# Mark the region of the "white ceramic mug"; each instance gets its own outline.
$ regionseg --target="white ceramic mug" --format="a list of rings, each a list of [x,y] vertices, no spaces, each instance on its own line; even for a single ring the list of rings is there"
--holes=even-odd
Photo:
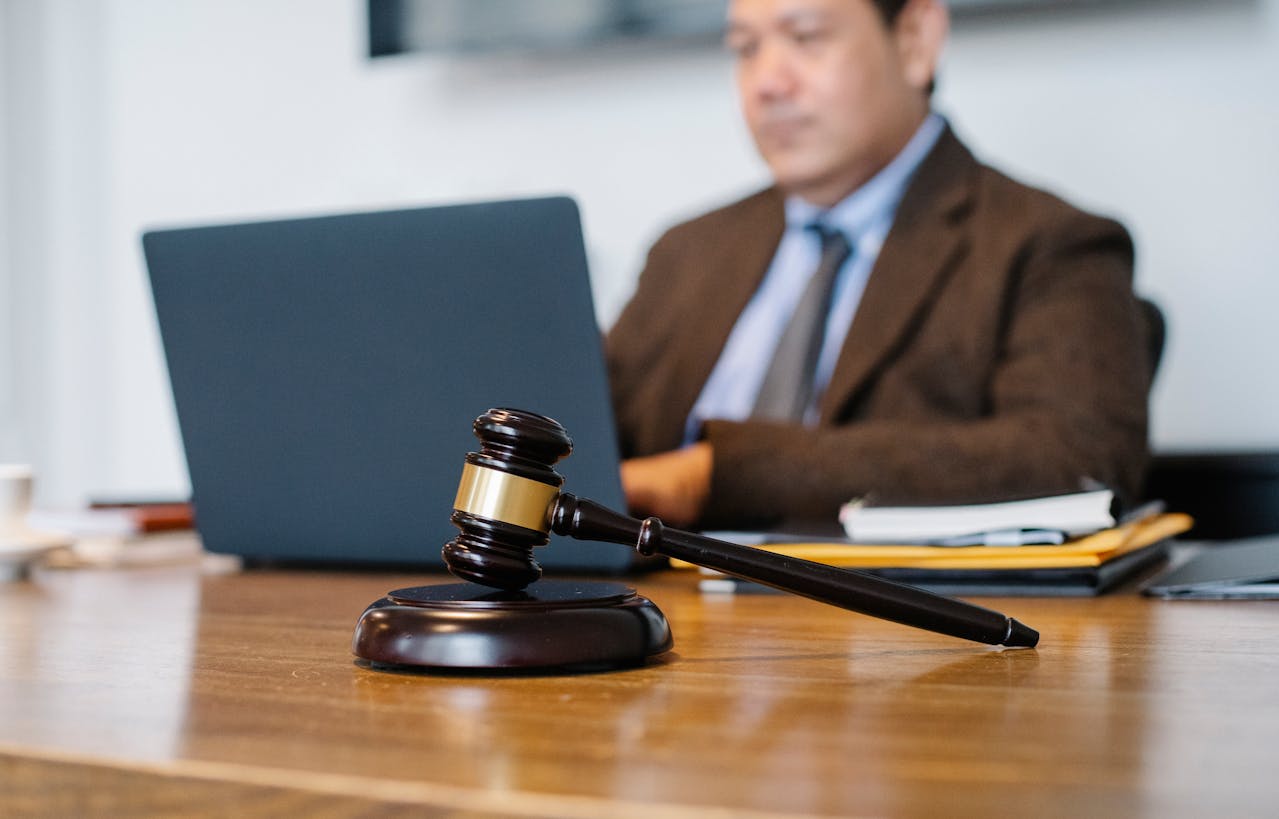
[[[31,507],[32,498],[33,474],[31,466],[23,464],[0,464],[0,532],[26,530],[26,519]]]

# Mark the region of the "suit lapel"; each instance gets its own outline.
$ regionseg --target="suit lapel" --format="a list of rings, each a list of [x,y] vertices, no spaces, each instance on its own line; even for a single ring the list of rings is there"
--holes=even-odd
[[[836,420],[880,365],[904,339],[915,318],[926,305],[940,283],[968,248],[963,218],[971,202],[975,160],[948,128],[920,167],[903,198],[892,227],[869,278],[826,391],[819,404],[822,423]]]
[[[693,303],[699,306],[689,331],[688,343],[681,344],[676,374],[672,380],[671,405],[679,408],[678,417],[681,424],[690,412],[715,365],[735,324],[760,285],[781,239],[785,222],[782,196],[774,189],[769,189],[744,203],[750,209],[742,214],[740,228],[731,235],[716,237],[716,247],[722,251],[708,261],[713,267],[702,280],[704,290],[693,295]],[[682,439],[683,426],[678,430],[667,430],[667,437],[674,435],[676,440]]]

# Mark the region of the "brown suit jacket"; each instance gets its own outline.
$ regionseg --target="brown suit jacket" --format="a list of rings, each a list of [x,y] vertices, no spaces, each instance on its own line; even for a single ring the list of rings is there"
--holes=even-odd
[[[885,502],[964,502],[1076,490],[1084,477],[1100,481],[1131,497],[1138,491],[1147,455],[1147,397],[1151,375],[1143,319],[1132,288],[1133,245],[1121,225],[1075,209],[1049,194],[1024,186],[977,162],[948,129],[913,178],[878,258],[820,407],[818,428],[758,421],[708,421],[703,432],[715,449],[712,485],[704,525],[742,525],[801,519],[833,519],[841,502],[869,494]],[[685,422],[737,319],[766,272],[784,229],[783,195],[772,188],[671,229],[652,248],[635,294],[606,339],[621,447],[628,458],[680,447]]]

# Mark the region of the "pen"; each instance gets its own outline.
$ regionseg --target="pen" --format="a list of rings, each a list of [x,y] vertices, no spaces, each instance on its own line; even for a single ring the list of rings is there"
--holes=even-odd
[[[1164,513],[1167,504],[1162,500],[1152,500],[1134,507],[1123,515],[1118,521],[1119,525],[1124,525],[1143,522]]]
[[[924,544],[943,547],[990,546],[1002,547],[1032,545],[1060,545],[1066,541],[1066,533],[1060,530],[1038,529],[1006,529],[982,532],[930,541]]]

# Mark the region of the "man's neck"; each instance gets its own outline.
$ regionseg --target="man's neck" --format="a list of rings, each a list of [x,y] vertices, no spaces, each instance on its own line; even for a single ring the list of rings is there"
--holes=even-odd
[[[897,160],[917,136],[932,114],[931,108],[926,107],[916,116],[912,116],[900,130],[895,139],[886,142],[887,147],[879,157],[858,172],[847,176],[795,190],[783,190],[784,194],[796,196],[814,206],[825,209],[832,207],[858,191]]]

